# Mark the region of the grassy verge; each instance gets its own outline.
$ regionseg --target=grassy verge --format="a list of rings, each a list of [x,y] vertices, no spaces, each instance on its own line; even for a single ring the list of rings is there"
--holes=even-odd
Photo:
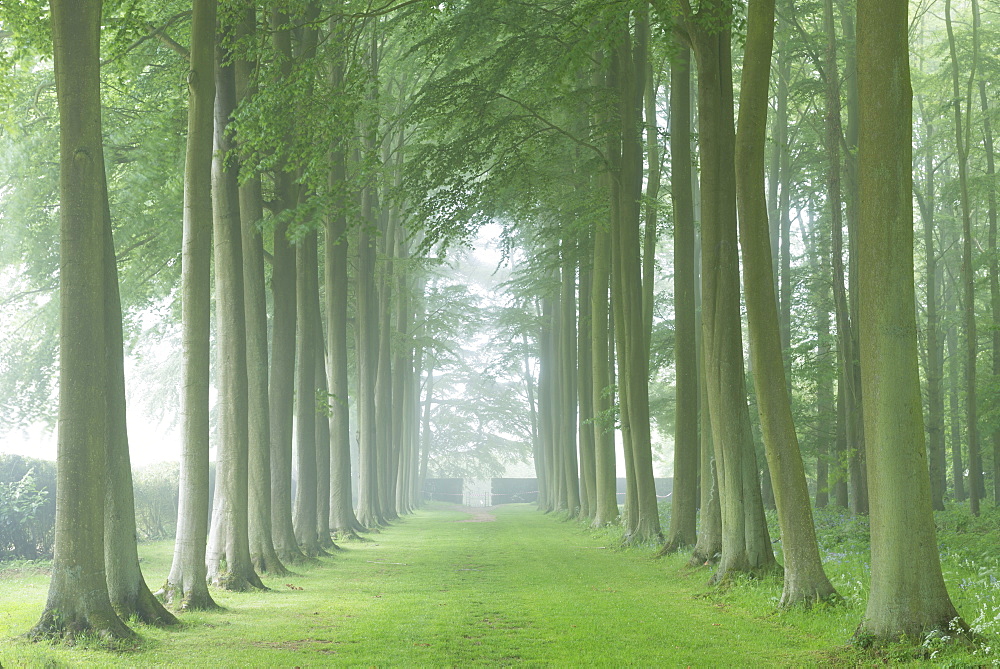
[[[648,550],[613,551],[610,535],[590,533],[576,524],[541,515],[526,505],[494,509],[495,521],[464,522],[472,516],[452,507],[436,506],[394,525],[367,543],[359,543],[293,578],[265,581],[272,591],[252,594],[215,593],[226,612],[185,614],[183,629],[165,630],[137,626],[143,640],[138,649],[115,654],[98,648],[38,645],[15,638],[33,624],[42,610],[47,584],[46,574],[35,567],[5,571],[0,578],[0,661],[5,666],[298,666],[353,665],[377,666],[632,665],[797,665],[821,663],[829,659],[822,651],[845,641],[821,627],[807,630],[792,627],[784,617],[745,608],[707,594],[705,570],[686,570],[681,559],[653,560]],[[145,570],[151,583],[160,583],[169,568],[170,545],[159,543],[142,546]]]

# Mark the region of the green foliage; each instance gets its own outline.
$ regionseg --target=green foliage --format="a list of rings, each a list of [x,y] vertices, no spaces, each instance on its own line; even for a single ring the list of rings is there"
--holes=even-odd
[[[172,538],[175,534],[178,505],[179,475],[179,464],[175,462],[163,462],[133,471],[133,481],[136,522],[136,530],[139,538],[146,541]]]
[[[54,539],[55,488],[55,468],[54,463],[11,455],[0,455],[0,561],[15,559],[33,560],[51,556]]]

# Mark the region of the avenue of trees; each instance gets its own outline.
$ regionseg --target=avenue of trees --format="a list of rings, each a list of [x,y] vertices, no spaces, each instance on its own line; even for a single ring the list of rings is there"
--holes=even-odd
[[[12,427],[47,420],[58,424],[58,471],[53,572],[48,602],[31,636],[68,639],[85,632],[130,639],[128,620],[170,626],[181,611],[214,608],[212,589],[264,590],[261,574],[280,575],[415,510],[427,472],[484,477],[529,459],[537,472],[540,508],[597,527],[620,523],[626,542],[691,553],[692,564],[716,563],[713,581],[783,572],[782,607],[838,600],[818,549],[811,508],[836,505],[871,517],[872,581],[859,639],[878,642],[965,628],[944,587],[931,511],[966,502],[972,515],[1000,498],[1000,268],[993,128],[1000,64],[984,44],[996,42],[997,17],[970,0],[699,0],[477,0],[112,1],[32,0],[0,7],[0,271],[0,299],[13,316],[0,325],[0,420]],[[174,561],[166,583],[146,584],[138,561],[126,401],[143,401],[176,418],[181,450]],[[653,464],[666,452],[674,475],[668,527],[661,527]],[[466,249],[487,229],[503,255],[499,268],[478,266]],[[142,399],[126,389],[127,366],[143,376]],[[780,537],[769,536],[766,508],[777,513]],[[625,505],[617,504],[616,477],[626,478]]]

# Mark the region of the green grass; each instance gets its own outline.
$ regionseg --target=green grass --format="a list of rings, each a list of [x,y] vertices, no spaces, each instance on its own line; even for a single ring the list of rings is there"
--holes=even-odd
[[[48,577],[36,567],[0,572],[0,662],[5,666],[360,666],[632,666],[809,665],[830,662],[829,650],[849,641],[840,630],[819,624],[801,628],[798,617],[775,613],[772,605],[760,611],[735,588],[724,594],[707,589],[708,571],[686,569],[682,557],[654,560],[648,548],[614,550],[613,534],[592,532],[521,505],[494,509],[495,522],[460,522],[470,515],[440,504],[419,512],[372,537],[372,542],[350,544],[340,553],[290,579],[264,579],[272,591],[252,594],[214,593],[226,612],[183,614],[184,628],[166,630],[136,626],[143,640],[138,649],[114,654],[98,647],[33,644],[17,638],[36,621],[43,607]],[[169,567],[170,545],[164,542],[141,546],[145,572],[151,584],[161,584]]]

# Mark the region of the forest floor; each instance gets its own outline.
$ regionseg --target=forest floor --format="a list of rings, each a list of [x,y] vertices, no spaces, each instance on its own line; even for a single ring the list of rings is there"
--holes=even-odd
[[[254,593],[212,592],[226,611],[182,614],[182,627],[163,630],[136,624],[142,640],[135,648],[111,653],[96,641],[75,646],[32,644],[18,637],[30,628],[43,610],[48,578],[43,565],[20,564],[0,568],[0,663],[3,667],[114,666],[224,666],[299,667],[322,666],[770,666],[851,665],[865,661],[847,646],[860,611],[853,605],[779,611],[776,607],[781,581],[738,583],[724,592],[708,587],[709,568],[689,568],[683,555],[654,560],[652,547],[619,549],[613,532],[595,532],[520,504],[476,510],[435,503],[309,568],[299,569],[299,576],[263,579],[271,591]],[[170,541],[140,545],[145,575],[152,586],[162,583],[170,567]]]

